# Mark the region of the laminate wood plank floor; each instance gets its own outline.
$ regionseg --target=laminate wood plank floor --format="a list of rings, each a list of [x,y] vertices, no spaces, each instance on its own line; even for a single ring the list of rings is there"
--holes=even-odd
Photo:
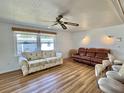
[[[41,71],[31,74],[27,76],[23,77],[21,72],[20,70],[3,74],[0,75],[0,93],[101,93],[99,89],[97,88],[95,75],[94,68],[94,67],[86,65],[82,63],[75,62],[71,60],[67,59],[69,60],[64,60],[64,64]]]

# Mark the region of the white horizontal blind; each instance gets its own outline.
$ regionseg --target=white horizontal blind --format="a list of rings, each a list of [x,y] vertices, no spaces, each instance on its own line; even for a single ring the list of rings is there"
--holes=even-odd
[[[41,50],[54,50],[55,46],[55,35],[41,34],[40,36]]]
[[[17,50],[17,54],[20,55],[21,53],[26,51],[27,52],[31,52],[39,50],[54,50],[55,48],[55,39],[56,35],[48,34],[40,34],[42,33],[38,34],[39,33],[35,34],[37,33],[22,32],[15,32],[16,38],[16,44]]]

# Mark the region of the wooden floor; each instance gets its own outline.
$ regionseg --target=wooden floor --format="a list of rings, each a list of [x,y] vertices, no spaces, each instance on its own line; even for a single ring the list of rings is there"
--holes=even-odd
[[[23,77],[21,71],[15,71],[13,72],[0,75],[0,93],[101,93],[97,87],[96,84],[95,76],[94,71],[94,67],[90,66],[80,63],[74,62],[70,60],[65,60],[63,65],[54,67],[43,71],[37,72],[27,76]]]

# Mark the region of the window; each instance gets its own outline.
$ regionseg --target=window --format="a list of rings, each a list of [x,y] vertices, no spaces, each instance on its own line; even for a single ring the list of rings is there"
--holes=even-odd
[[[42,35],[40,36],[41,50],[54,50],[54,38],[55,37],[46,35]]]
[[[16,33],[17,47],[17,54],[19,55],[23,52],[25,51],[30,52],[36,51],[39,50],[54,50],[55,36],[53,35],[40,34],[36,34],[24,33]]]

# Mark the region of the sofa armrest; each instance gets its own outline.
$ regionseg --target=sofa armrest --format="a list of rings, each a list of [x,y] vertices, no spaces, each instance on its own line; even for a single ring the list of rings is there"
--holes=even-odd
[[[23,57],[19,57],[19,62],[22,70],[23,76],[26,76],[28,74],[29,70],[28,60],[27,59]]]

